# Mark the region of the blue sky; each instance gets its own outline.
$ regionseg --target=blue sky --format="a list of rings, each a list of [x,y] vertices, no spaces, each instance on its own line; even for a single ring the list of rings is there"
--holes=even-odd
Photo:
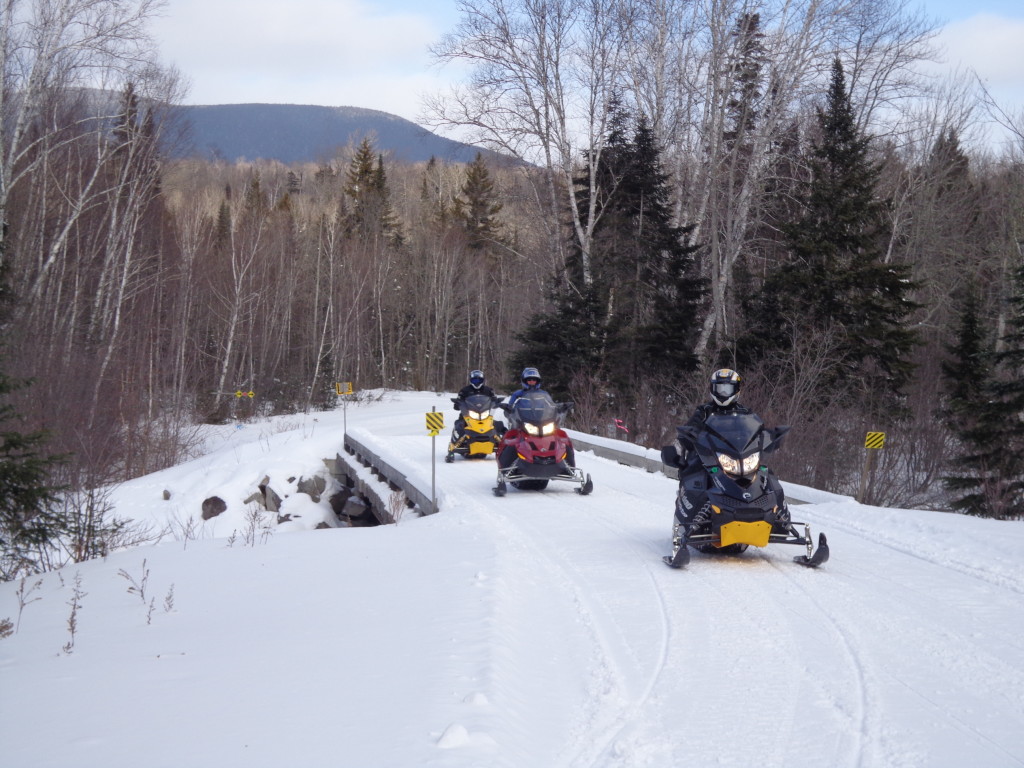
[[[413,120],[419,116],[422,93],[443,91],[455,72],[434,67],[426,49],[459,21],[454,0],[418,2],[404,0],[264,0],[167,0],[162,17],[153,25],[165,63],[173,64],[192,84],[185,103],[208,104],[260,102],[353,106],[382,110]],[[949,0],[921,0],[920,7],[932,18],[945,24],[938,39],[947,60],[943,68],[968,67],[976,71],[1010,113],[1024,111],[1024,0],[984,0],[971,4]]]

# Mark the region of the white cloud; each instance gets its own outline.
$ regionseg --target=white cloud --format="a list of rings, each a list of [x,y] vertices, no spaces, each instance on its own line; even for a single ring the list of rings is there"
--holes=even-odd
[[[951,64],[959,63],[972,68],[981,76],[999,85],[1019,85],[1024,83],[1024,20],[987,14],[981,14],[947,25],[941,32],[939,40],[946,50]]]
[[[380,109],[412,119],[419,110],[419,92],[440,88],[441,76],[432,68],[428,50],[446,30],[442,25],[443,14],[394,9],[352,0],[292,0],[288,2],[256,0],[209,3],[201,0],[170,0],[164,15],[153,27],[165,61],[176,66],[192,83],[186,102],[196,104],[259,102],[270,103],[306,103],[333,106],[347,105]]]
[[[947,67],[972,70],[984,81],[994,96],[1012,112],[1024,108],[1024,19],[988,14],[979,14],[969,18],[948,24],[942,30],[937,41],[943,50]]]

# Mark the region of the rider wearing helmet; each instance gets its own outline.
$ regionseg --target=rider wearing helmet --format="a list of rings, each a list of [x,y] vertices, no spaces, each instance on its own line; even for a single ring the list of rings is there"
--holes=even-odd
[[[483,394],[491,397],[495,397],[493,389],[485,385],[485,378],[484,373],[478,369],[470,372],[469,377],[469,383],[460,390],[457,397],[461,400],[475,394]],[[457,404],[455,409],[458,410]]]
[[[680,485],[677,497],[675,515],[680,524],[698,526],[702,514],[706,514],[707,495],[704,491],[695,489],[690,492],[686,491],[685,480],[695,472],[704,472],[700,457],[683,435],[683,428],[678,428],[677,437],[673,444],[662,449],[662,457],[665,464],[678,468]],[[752,410],[737,402],[743,378],[733,369],[724,368],[715,371],[711,376],[709,388],[710,398],[708,402],[698,405],[685,426],[701,428],[710,416],[716,414],[751,414]],[[784,519],[788,520],[788,509],[784,506]]]
[[[740,375],[732,369],[724,368],[715,371],[711,376],[709,388],[710,400],[697,406],[685,426],[701,427],[710,415],[718,413],[734,413],[747,414],[752,412],[737,402],[742,382]],[[689,450],[686,441],[677,436],[673,444],[662,449],[662,458],[665,463],[679,469],[681,476],[688,470],[697,468],[700,462],[696,452]]]
[[[522,370],[521,378],[522,388],[512,393],[509,398],[508,403],[510,407],[514,404],[517,399],[528,392],[540,390],[542,381],[540,374],[537,368],[533,367],[527,367]]]
[[[482,394],[494,399],[495,395],[493,389],[485,384],[485,377],[482,370],[476,369],[469,373],[469,383],[460,389],[453,408],[460,413],[454,425],[455,432],[460,432],[465,426],[465,421],[461,414],[461,409],[460,402],[475,394]],[[496,422],[495,426],[499,435],[504,434],[505,426],[500,422]]]

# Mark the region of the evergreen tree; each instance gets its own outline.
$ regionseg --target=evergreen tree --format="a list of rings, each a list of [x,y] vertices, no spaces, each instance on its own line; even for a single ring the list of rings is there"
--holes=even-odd
[[[52,485],[50,478],[55,468],[65,459],[61,456],[44,454],[43,447],[48,435],[42,431],[23,432],[16,428],[19,417],[13,405],[6,401],[12,393],[26,386],[29,382],[17,381],[0,371],[0,579],[13,578],[31,565],[31,551],[46,544],[60,532],[62,521],[56,513],[56,495],[60,490]],[[0,257],[0,327],[6,328],[12,298],[7,277],[10,269],[9,262]]]
[[[635,331],[626,339],[636,355],[635,375],[646,376],[667,372],[675,375],[696,369],[699,359],[692,353],[694,337],[698,331],[697,310],[705,294],[706,281],[699,277],[695,254],[699,248],[689,243],[693,226],[679,226],[674,223],[671,206],[669,176],[662,168],[660,153],[653,130],[644,115],[639,115],[634,133],[631,172],[623,181],[622,197],[629,202],[635,240],[639,249],[641,289],[637,294]]]
[[[593,235],[591,254],[592,281],[583,280],[581,253],[573,252],[553,290],[553,312],[536,317],[519,338],[527,348],[513,362],[541,366],[545,376],[568,386],[574,374],[585,373],[621,394],[629,391],[639,378],[657,373],[689,371],[696,366],[691,336],[696,330],[696,307],[703,294],[703,283],[696,274],[695,249],[687,243],[689,229],[673,223],[668,177],[661,167],[660,153],[651,127],[643,116],[636,118],[630,138],[628,113],[618,109],[612,114],[596,175],[595,193],[599,196],[601,216]],[[590,179],[580,179],[576,202],[582,209],[590,205]]]
[[[504,206],[498,201],[493,182],[482,154],[478,152],[473,162],[467,167],[466,178],[461,190],[461,196],[454,201],[454,214],[467,232],[470,249],[477,252],[490,250],[501,240],[501,225],[497,217]]]
[[[829,379],[854,384],[860,390],[859,403],[871,414],[894,406],[913,369],[909,356],[917,337],[905,322],[916,306],[907,296],[913,287],[908,266],[885,262],[889,234],[885,215],[888,203],[876,197],[880,166],[869,159],[869,138],[858,132],[840,61],[835,60],[825,107],[818,110],[819,137],[810,156],[810,178],[802,197],[802,218],[784,227],[789,256],[789,261],[766,278],[760,300],[752,304],[748,319],[749,334],[739,345],[741,363],[746,364],[786,350],[795,336],[813,340],[829,332],[838,336],[836,355]]]
[[[753,129],[759,116],[758,107],[762,95],[760,89],[762,68],[766,57],[763,40],[764,34],[761,30],[760,13],[743,13],[737,20],[732,36],[735,41],[735,54],[731,63],[733,90],[727,104],[728,125],[724,133],[725,144],[729,150],[742,143],[746,134]]]
[[[1001,405],[994,402],[994,352],[992,340],[988,338],[979,314],[980,310],[976,288],[972,285],[968,290],[962,307],[956,341],[946,348],[951,357],[942,363],[946,401],[941,413],[945,422],[962,447],[954,457],[953,474],[943,479],[947,489],[962,494],[952,504],[953,508],[973,515],[985,515],[989,505],[986,490],[992,488],[1003,448],[1001,436],[990,428],[997,424]]]
[[[402,240],[397,218],[391,206],[390,197],[382,155],[375,155],[370,139],[366,138],[360,143],[348,169],[344,190],[351,202],[347,215],[346,228],[349,234],[364,238],[380,233],[396,244]]]

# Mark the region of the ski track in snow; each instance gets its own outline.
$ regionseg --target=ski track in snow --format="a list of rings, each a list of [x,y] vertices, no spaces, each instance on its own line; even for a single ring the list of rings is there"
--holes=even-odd
[[[930,564],[952,569],[971,577],[1024,595],[1024,574],[1018,570],[1014,573],[997,573],[978,565],[959,559],[948,551],[944,553],[930,538],[926,540],[931,549],[924,548],[918,539],[918,543],[890,538],[879,538],[877,528],[873,528],[858,521],[851,521],[848,517],[828,513],[826,506],[817,512],[827,523],[830,530],[840,530],[857,535],[898,553],[913,557]]]
[[[141,550],[82,565],[88,593],[80,648],[71,656],[43,657],[66,621],[65,588],[48,575],[44,600],[26,609],[25,627],[0,645],[7,695],[5,749],[23,765],[357,765],[450,768],[750,768],[962,768],[1024,768],[1024,527],[951,515],[870,507],[819,492],[798,516],[829,536],[833,559],[815,571],[791,562],[801,547],[774,545],[732,557],[697,553],[683,571],[666,568],[676,482],[580,451],[579,466],[594,477],[594,494],[582,498],[568,482],[494,498],[495,460],[443,462],[445,435],[433,443],[423,434],[423,411],[449,402],[445,396],[411,392],[349,411],[350,430],[426,491],[435,465],[440,514],[378,528],[275,536],[267,546],[233,549],[215,540]],[[312,419],[301,434],[275,435],[276,423],[231,431],[220,453],[174,473],[142,479],[130,498],[163,515],[160,490],[171,488],[175,507],[191,508],[234,476],[305,472],[314,427],[330,454],[339,445],[338,414]],[[178,578],[178,608],[145,620],[116,572],[123,565],[135,573],[148,556],[161,591]],[[101,705],[136,700],[141,680],[167,699],[166,709],[125,707],[115,719]],[[42,744],[34,727],[48,717],[66,726]],[[37,671],[61,693],[49,700],[35,695]],[[19,610],[11,587],[0,595],[0,618]],[[189,761],[187,740],[201,746],[206,762]]]
[[[594,494],[606,497],[592,511],[570,484],[553,483],[543,493],[510,489],[507,496],[473,504],[484,514],[496,514],[508,542],[577,611],[581,634],[591,642],[591,674],[562,748],[548,764],[571,768],[602,768],[685,764],[715,752],[726,720],[734,742],[717,763],[733,766],[823,764],[853,768],[929,765],[927,736],[911,736],[887,720],[894,687],[933,712],[936,732],[952,730],[1008,765],[1020,765],[1005,743],[987,733],[983,718],[958,716],[949,703],[901,679],[899,667],[880,670],[878,645],[888,636],[904,647],[913,666],[932,666],[955,687],[971,690],[978,681],[1014,678],[1024,690],[1024,672],[1007,669],[1000,656],[972,650],[967,639],[949,635],[933,617],[940,605],[917,617],[890,608],[894,596],[918,589],[925,601],[936,602],[927,587],[886,573],[856,574],[843,537],[853,533],[868,548],[883,547],[998,590],[1019,593],[1015,580],[968,566],[949,555],[866,535],[862,526],[816,514],[817,505],[802,507],[814,529],[829,533],[837,559],[819,571],[804,570],[790,561],[799,548],[776,546],[732,558],[694,553],[690,567],[678,572],[664,567],[659,558],[668,548],[674,483],[580,452],[580,465],[595,478]],[[477,499],[493,485],[494,463],[455,462],[456,475],[444,478],[449,499]],[[875,602],[852,589],[842,573],[848,569],[870,585]],[[601,566],[602,560],[616,579],[628,579],[629,603],[621,601]],[[1020,656],[1019,637],[1000,633],[998,642]],[[1021,700],[1009,701],[1016,723],[1024,720]],[[597,538],[616,542],[600,553],[591,552]],[[745,702],[741,710],[722,711],[718,702]],[[963,654],[948,654],[948,646],[963,646]],[[609,515],[607,496],[616,497]]]

